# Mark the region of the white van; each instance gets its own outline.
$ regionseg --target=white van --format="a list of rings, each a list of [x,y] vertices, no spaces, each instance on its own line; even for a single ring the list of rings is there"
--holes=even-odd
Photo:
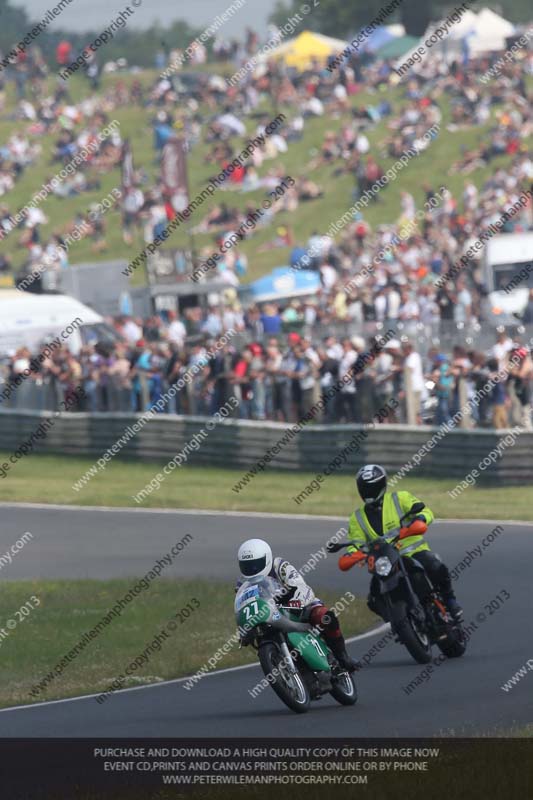
[[[28,347],[33,353],[38,351],[42,346],[60,336],[74,355],[78,354],[82,345],[98,341],[114,341],[118,338],[114,330],[104,320],[102,316],[72,297],[59,294],[34,294],[16,290],[0,290],[0,357],[23,346]]]
[[[533,287],[533,233],[499,234],[492,237],[485,246],[484,259],[484,279],[487,290],[490,310],[494,315],[509,315],[522,314],[528,301],[529,289]]]

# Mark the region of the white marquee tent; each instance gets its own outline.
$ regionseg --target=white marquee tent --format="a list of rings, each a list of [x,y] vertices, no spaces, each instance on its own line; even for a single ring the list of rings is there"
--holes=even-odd
[[[515,31],[515,26],[511,23],[488,8],[484,8],[478,13],[476,22],[475,33],[469,41],[470,51],[473,56],[487,52],[502,50],[506,49],[506,38],[513,35]]]
[[[447,35],[429,49],[426,47],[427,53],[421,57],[426,59],[429,54],[443,56],[448,63],[454,60],[462,58],[466,43],[470,57],[475,57],[484,53],[504,50],[506,46],[506,37],[511,36],[515,31],[515,26],[494,12],[486,8],[477,13],[467,10],[458,22],[452,24]],[[446,21],[442,20],[437,23],[431,23],[415,47],[399,59],[395,66],[399,67],[410,59],[420,45],[425,46],[426,39]],[[412,68],[416,71],[417,65]]]

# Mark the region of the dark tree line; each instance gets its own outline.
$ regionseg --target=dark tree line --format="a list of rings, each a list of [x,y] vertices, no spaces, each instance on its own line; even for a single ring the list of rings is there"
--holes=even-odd
[[[169,51],[177,47],[185,48],[200,32],[182,20],[169,25],[155,25],[146,30],[138,30],[128,26],[116,32],[113,39],[102,48],[100,58],[105,61],[125,58],[131,63],[142,66],[154,66],[154,54],[159,50]],[[0,0],[0,49],[4,58],[31,31],[35,24],[45,18],[46,14],[39,15],[29,15],[25,9],[11,6],[8,0]],[[60,41],[67,40],[72,44],[74,54],[78,53],[102,32],[102,27],[91,28],[81,33],[60,29],[60,16],[48,28],[42,31],[34,41],[40,48],[45,59],[51,66],[54,62],[55,48]]]
[[[320,4],[307,16],[302,24],[305,28],[344,39],[370,22],[382,9],[387,7],[389,0],[320,0]],[[403,0],[402,4],[388,19],[386,23],[402,22],[408,35],[418,36],[422,35],[431,21],[441,18],[461,4],[461,0],[446,2],[442,0]],[[533,7],[530,0],[501,0],[495,3],[487,2],[486,5],[515,23],[528,22],[533,16]],[[279,1],[271,20],[278,25],[283,25],[289,16],[297,13],[301,4],[301,0],[292,0],[285,2]]]
[[[114,60],[122,57],[140,66],[153,66],[155,53],[162,49],[167,52],[176,47],[184,48],[201,32],[184,21],[177,21],[171,25],[157,24],[144,31],[128,27],[118,31],[102,52],[101,59]],[[302,27],[345,39],[368,23],[388,4],[388,0],[321,0],[319,4],[302,21]],[[449,2],[442,0],[403,0],[399,9],[392,13],[387,22],[402,22],[410,35],[422,35],[430,21],[440,18],[460,4],[460,0]],[[23,8],[11,6],[9,0],[0,0],[0,50],[5,57],[42,17],[31,15]],[[81,33],[61,30],[59,17],[50,28],[42,32],[36,40],[50,66],[53,62],[55,49],[60,40],[66,39],[72,43],[75,54],[79,52],[102,32],[100,28],[89,29]],[[513,22],[529,22],[533,14],[531,0],[500,0],[492,6]],[[301,0],[280,0],[270,20],[280,26],[300,10]]]

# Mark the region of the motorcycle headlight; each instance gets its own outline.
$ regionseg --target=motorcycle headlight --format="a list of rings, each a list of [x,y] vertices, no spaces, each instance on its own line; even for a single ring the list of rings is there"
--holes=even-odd
[[[375,565],[375,571],[378,575],[383,576],[388,576],[392,569],[392,564],[389,558],[385,556],[377,559]]]

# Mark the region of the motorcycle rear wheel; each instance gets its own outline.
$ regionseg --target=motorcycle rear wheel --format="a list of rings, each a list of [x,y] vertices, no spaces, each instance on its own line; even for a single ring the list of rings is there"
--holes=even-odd
[[[462,656],[466,650],[466,640],[461,630],[457,628],[453,628],[451,633],[447,639],[437,642],[437,645],[443,654],[449,658],[457,658]]]
[[[296,713],[306,713],[310,707],[311,698],[307,685],[298,671],[293,674],[289,674],[287,666],[283,666],[284,657],[279,648],[273,642],[266,642],[259,647],[258,655],[265,677],[272,676],[269,682],[273,690],[287,707]]]

